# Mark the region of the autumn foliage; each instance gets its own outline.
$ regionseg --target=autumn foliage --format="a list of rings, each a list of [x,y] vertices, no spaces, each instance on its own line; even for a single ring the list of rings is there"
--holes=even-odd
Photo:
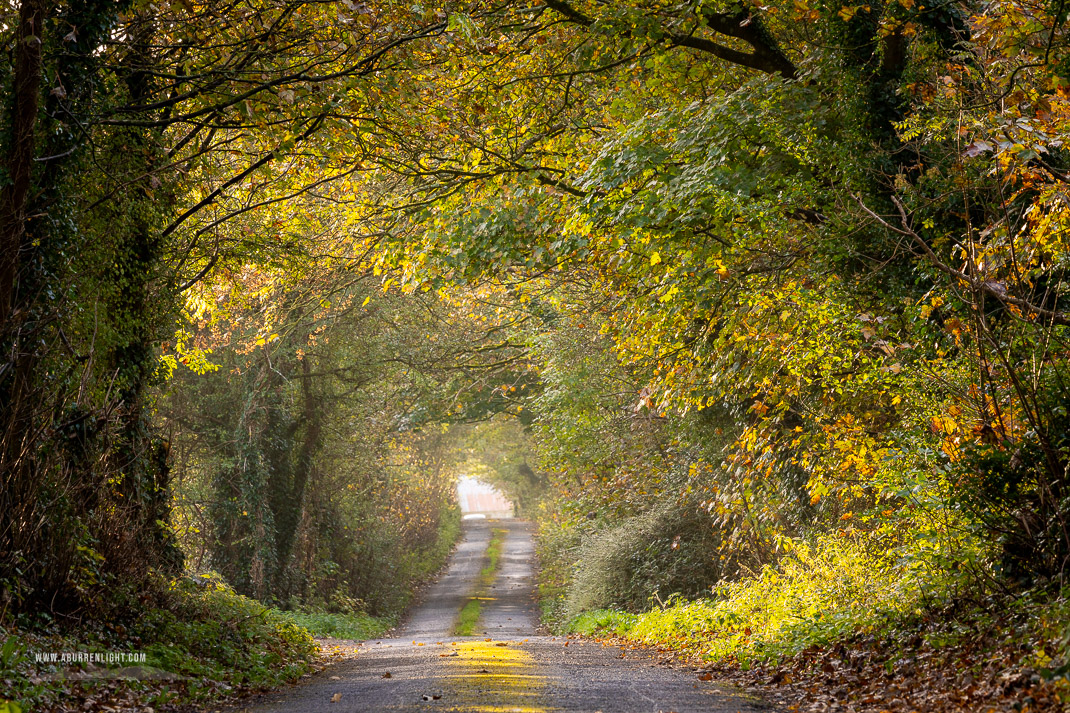
[[[148,571],[216,570],[241,593],[283,605],[394,611],[449,544],[451,483],[460,468],[484,468],[539,521],[545,609],[552,618],[606,606],[634,610],[731,601],[732,587],[783,575],[802,560],[848,562],[900,587],[912,610],[963,597],[1061,596],[1070,559],[1068,283],[1070,72],[1065,2],[695,2],[659,0],[409,4],[262,0],[238,6],[206,0],[158,4],[24,1],[0,14],[0,35],[10,61],[0,66],[0,435],[0,616],[118,612],[115,583],[131,597],[150,587]],[[856,626],[857,600],[826,597],[815,578],[808,590]],[[1065,677],[1066,643],[1038,668]]]

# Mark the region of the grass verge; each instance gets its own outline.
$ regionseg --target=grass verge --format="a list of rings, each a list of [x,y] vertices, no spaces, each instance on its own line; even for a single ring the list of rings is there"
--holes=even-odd
[[[380,637],[396,622],[392,619],[385,617],[374,617],[364,613],[340,613],[285,611],[276,611],[278,615],[310,633],[314,636],[361,640]]]
[[[793,655],[811,645],[826,643],[858,631],[872,631],[890,619],[902,618],[920,610],[927,592],[922,582],[861,537],[827,537],[810,546],[800,543],[774,567],[769,565],[753,577],[717,586],[712,598],[689,601],[670,596],[668,604],[636,616],[600,611],[576,617],[570,624],[570,630],[581,634],[606,629],[648,644],[662,645],[670,641],[675,648],[710,661],[731,661],[745,668],[755,662],[772,661]]]
[[[462,608],[454,625],[453,632],[455,636],[473,636],[481,615],[481,602],[487,595],[487,590],[493,585],[499,566],[499,562],[508,530],[499,528],[494,528],[484,556],[485,566],[481,569],[476,592]]]

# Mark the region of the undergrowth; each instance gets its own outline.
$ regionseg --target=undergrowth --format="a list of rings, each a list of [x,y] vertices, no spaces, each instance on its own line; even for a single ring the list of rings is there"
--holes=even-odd
[[[586,613],[572,619],[567,629],[582,634],[606,630],[647,644],[666,645],[713,660],[733,659],[746,667],[752,660],[789,656],[809,646],[824,643],[855,632],[873,630],[889,619],[909,614],[920,606],[925,590],[922,582],[883,553],[876,553],[862,538],[827,536],[810,545],[797,542],[792,552],[754,575],[714,586],[711,597],[689,600],[674,595],[663,605],[637,615],[605,610]]]
[[[569,582],[561,603],[562,614],[567,618],[592,609],[606,608],[639,609],[648,602],[652,592],[679,593],[686,597],[701,596],[711,582],[736,575],[737,567],[733,556],[713,557],[708,554],[723,549],[718,530],[710,527],[708,514],[692,498],[679,501],[672,499],[659,503],[648,511],[622,520],[611,526],[604,526],[582,533],[565,562],[569,565]]]
[[[155,586],[112,611],[97,614],[73,625],[62,626],[43,615],[36,620],[0,623],[0,713],[56,708],[121,709],[150,706],[159,711],[215,701],[248,692],[271,688],[297,679],[313,671],[319,651],[312,636],[358,639],[379,637],[395,623],[393,615],[374,617],[352,606],[344,610],[328,611],[316,608],[284,612],[237,593],[215,573],[155,581]],[[441,521],[434,544],[409,554],[391,585],[399,592],[390,602],[390,611],[401,611],[411,597],[411,586],[443,565],[460,533],[459,517],[453,511]],[[108,669],[77,663],[40,663],[35,655],[68,652],[145,654],[145,663],[126,667],[124,680],[115,680],[117,666]]]
[[[149,665],[182,675],[228,681],[234,684],[256,687],[272,686],[295,678],[308,671],[308,659],[317,651],[311,635],[280,612],[236,593],[219,579],[210,575],[176,581],[171,585],[172,597],[169,607],[148,610],[135,625],[145,640],[153,642],[145,646]]]
[[[24,710],[44,709],[91,700],[98,704],[109,699],[120,708],[131,701],[158,708],[217,699],[245,691],[264,689],[292,681],[311,671],[318,650],[309,631],[295,623],[292,617],[238,594],[214,576],[187,577],[160,586],[154,601],[129,621],[65,630],[55,626],[44,629],[4,628],[0,654],[0,698],[14,701]],[[128,665],[122,673],[135,678],[116,686],[115,671],[80,663],[41,663],[36,656],[66,652],[146,654],[145,664]]]

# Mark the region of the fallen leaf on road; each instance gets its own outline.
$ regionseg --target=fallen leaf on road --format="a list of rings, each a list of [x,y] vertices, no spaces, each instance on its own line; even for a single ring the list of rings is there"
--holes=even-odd
[[[342,697],[342,693],[336,693],[331,697],[330,701],[333,703],[336,703],[340,701]]]
[[[385,672],[381,677],[385,679],[392,678],[392,674],[389,672]]]
[[[339,676],[330,676],[329,679],[334,681],[341,680],[341,677]]]
[[[421,697],[425,701],[439,700],[441,697],[441,695],[428,695],[426,694]]]
[[[698,679],[702,681],[711,681],[713,677],[710,673],[705,673],[698,676]]]

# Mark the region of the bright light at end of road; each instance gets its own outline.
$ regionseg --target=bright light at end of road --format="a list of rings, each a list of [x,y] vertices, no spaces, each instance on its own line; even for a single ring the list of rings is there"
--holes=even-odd
[[[513,518],[514,510],[513,503],[504,496],[498,489],[471,476],[462,476],[457,482],[457,497],[464,519],[495,518]]]

